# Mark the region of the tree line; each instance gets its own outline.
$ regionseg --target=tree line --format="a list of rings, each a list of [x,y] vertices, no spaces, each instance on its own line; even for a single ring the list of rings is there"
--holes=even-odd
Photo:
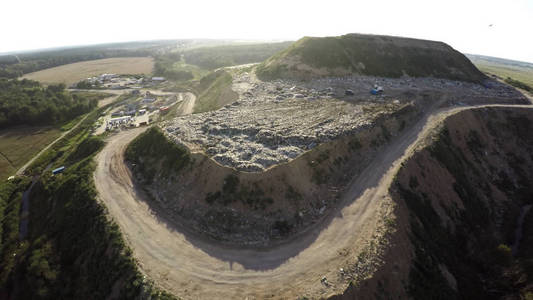
[[[9,126],[20,125],[51,125],[66,121],[88,112],[95,108],[98,100],[93,98],[88,98],[81,94],[72,94],[66,91],[64,84],[51,85],[44,87],[39,83],[35,81],[25,79],[21,80],[0,78],[0,127],[4,128]]]
[[[155,60],[154,69],[154,75],[166,77],[168,79],[178,81],[186,81],[194,78],[193,74],[191,71],[179,68],[175,68],[173,65],[181,60],[181,53],[168,53],[166,54],[156,56]]]
[[[16,78],[25,74],[49,68],[76,62],[115,57],[137,57],[151,56],[161,52],[165,52],[167,48],[173,48],[179,42],[184,43],[184,41],[170,40],[166,41],[133,42],[108,44],[80,47],[49,50],[44,50],[36,52],[32,52],[4,55],[0,55],[0,77],[11,78]]]

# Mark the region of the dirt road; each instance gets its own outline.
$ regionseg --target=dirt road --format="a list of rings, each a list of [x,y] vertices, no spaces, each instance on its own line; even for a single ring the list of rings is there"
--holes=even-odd
[[[86,114],[83,118],[70,129],[61,134],[60,136],[49,144],[33,157],[16,172],[16,175],[20,175],[23,174],[27,167],[29,166],[41,155],[56,143],[68,134],[73,130],[77,128],[87,117],[90,114]]]
[[[192,114],[194,107],[196,99],[196,96],[193,94],[188,92],[186,93],[180,93],[179,96],[179,100],[183,100],[183,102],[179,108],[177,114],[180,115],[185,115]]]
[[[100,108],[104,106],[114,102],[120,95],[118,94],[116,95],[110,96],[99,100],[98,105],[97,107]]]
[[[268,249],[257,250],[222,247],[189,234],[186,229],[159,219],[143,200],[146,196],[134,187],[129,170],[123,163],[123,152],[128,143],[145,129],[136,129],[120,133],[112,138],[97,158],[97,168],[94,175],[95,183],[101,199],[107,206],[110,214],[118,224],[132,248],[143,272],[165,289],[184,299],[234,299],[295,298],[301,296],[316,298],[341,293],[348,284],[339,277],[338,269],[354,261],[365,245],[369,243],[380,220],[391,211],[388,189],[401,165],[439,124],[447,117],[460,111],[476,107],[456,107],[439,110],[425,117],[391,142],[387,150],[380,153],[366,169],[350,183],[350,187],[344,195],[338,209],[332,213],[322,222],[291,242]],[[323,276],[327,277],[330,287],[320,283]]]

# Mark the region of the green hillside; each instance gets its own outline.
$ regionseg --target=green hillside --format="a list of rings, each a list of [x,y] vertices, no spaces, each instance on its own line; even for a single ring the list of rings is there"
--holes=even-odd
[[[529,86],[533,87],[533,63],[524,62],[492,57],[479,55],[467,54],[467,56],[474,64],[477,68],[486,73],[496,75],[504,79],[509,78],[522,82]]]
[[[482,80],[484,76],[465,56],[446,44],[441,42],[396,37],[354,34],[348,34],[344,36],[319,38],[315,37],[305,37],[296,42],[286,49],[276,54],[257,67],[257,74],[262,79],[291,78],[306,79],[327,76],[342,76],[356,74],[389,77],[399,77],[406,75],[413,77],[433,77],[475,82]]]
[[[220,108],[225,105],[233,102],[238,99],[238,94],[231,89],[232,81],[232,76],[227,72],[223,70],[218,70],[218,71],[210,73],[202,78],[199,82],[199,84],[196,90],[198,97],[195,105],[194,112],[197,113],[215,110]]]

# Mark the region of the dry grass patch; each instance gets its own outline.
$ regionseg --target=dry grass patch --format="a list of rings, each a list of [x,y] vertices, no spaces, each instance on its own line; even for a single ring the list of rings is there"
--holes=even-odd
[[[51,84],[64,83],[68,86],[86,78],[104,73],[129,74],[147,74],[152,73],[154,64],[153,58],[149,57],[122,57],[120,58],[111,58],[87,61],[69,64],[47,69],[31,73],[24,75],[23,78],[35,80],[45,84]]]
[[[61,131],[52,127],[33,127],[26,126],[20,127],[0,130],[0,180],[2,180],[13,174],[23,165],[47,145],[59,136]]]

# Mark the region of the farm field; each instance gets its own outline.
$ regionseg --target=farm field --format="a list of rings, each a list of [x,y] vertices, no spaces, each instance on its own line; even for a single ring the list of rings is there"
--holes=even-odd
[[[533,86],[533,64],[525,62],[520,62],[497,58],[488,57],[475,55],[468,55],[468,57],[474,64],[478,68],[483,72],[496,75],[505,79],[505,78],[509,77],[513,79],[518,80],[528,85]]]
[[[58,137],[62,133],[59,129],[52,127],[33,127],[25,126],[0,130],[0,180],[3,180],[12,175],[32,157],[48,144]]]
[[[154,62],[152,57],[122,57],[120,58],[111,58],[87,61],[74,63],[60,66],[39,71],[27,74],[21,77],[38,81],[44,84],[51,84],[64,83],[69,86],[83,79],[105,73],[130,74],[148,74],[152,73]]]

